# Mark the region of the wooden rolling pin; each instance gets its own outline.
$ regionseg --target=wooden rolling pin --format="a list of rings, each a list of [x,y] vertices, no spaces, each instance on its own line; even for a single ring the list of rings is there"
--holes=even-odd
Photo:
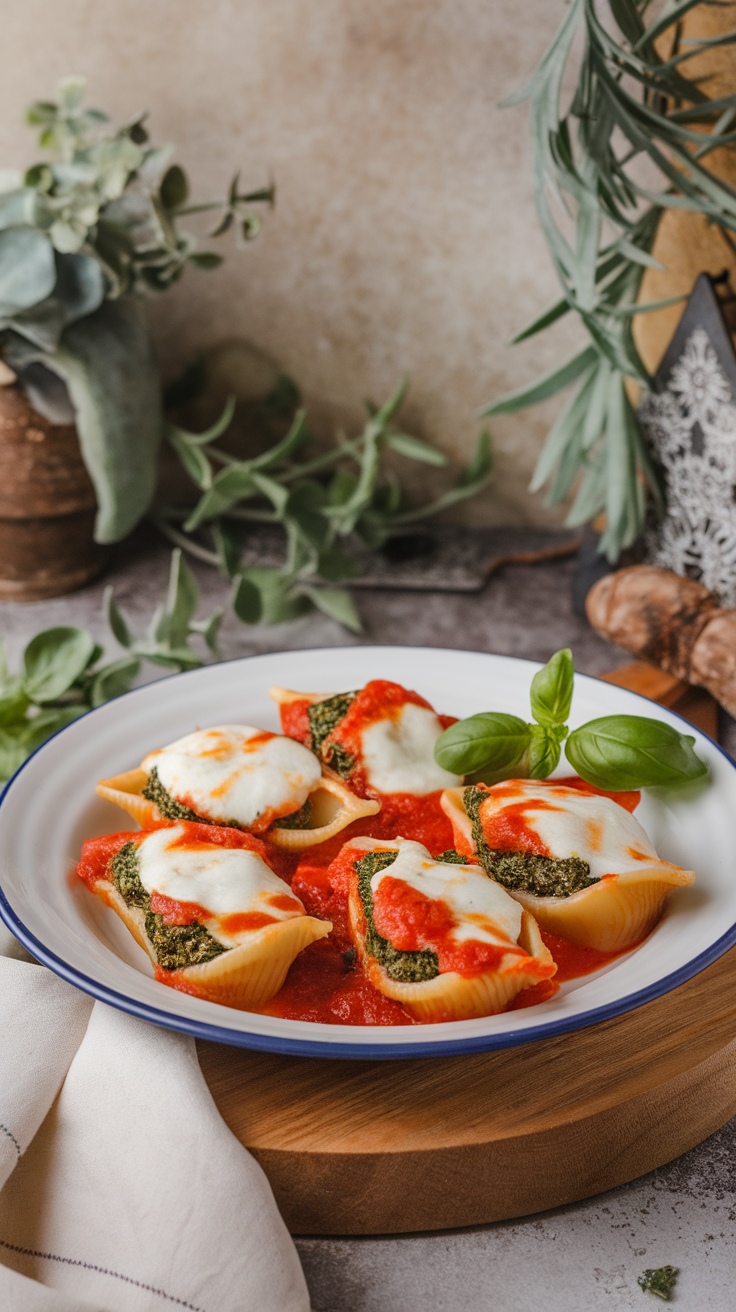
[[[701,583],[655,566],[639,565],[620,570],[599,580],[587,594],[586,611],[591,625],[604,638],[690,684],[703,687],[732,715],[736,718],[736,610],[721,608],[713,595]]]

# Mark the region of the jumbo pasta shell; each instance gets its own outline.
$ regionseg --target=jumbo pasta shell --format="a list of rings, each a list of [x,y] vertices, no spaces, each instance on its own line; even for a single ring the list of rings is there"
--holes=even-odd
[[[690,886],[695,882],[695,873],[661,861],[652,861],[638,870],[607,875],[597,882],[567,898],[541,897],[511,889],[507,890],[525,909],[532,913],[543,929],[580,947],[589,947],[604,953],[616,953],[631,948],[643,940],[661,919],[667,899],[675,888]]]
[[[283,920],[253,932],[247,942],[224,952],[209,962],[169,972],[159,971],[157,977],[161,982],[215,1003],[241,1010],[257,1010],[267,1004],[280,989],[296,956],[311,943],[328,935],[332,928],[331,922],[304,915]],[[111,881],[100,878],[93,886],[93,890],[121,919],[138,943],[147,953],[155,966],[157,961],[155,952],[145,932],[145,916],[141,910],[127,905]]]
[[[380,802],[360,798],[350,791],[327,767],[323,767],[322,779],[310,795],[314,816],[320,823],[308,829],[289,829],[271,825],[264,837],[273,845],[292,850],[303,849],[323,842],[340,832],[355,820],[376,814],[380,809]],[[172,823],[161,816],[155,804],[141,795],[148,778],[146,771],[139,768],[108,779],[101,780],[95,785],[97,794],[121,807],[145,829],[157,828]]]
[[[525,910],[522,914],[522,926],[518,944],[530,955],[523,957],[511,950],[504,958],[499,968],[473,976],[465,976],[453,971],[442,973],[430,980],[410,984],[392,981],[383,967],[365,949],[365,919],[356,876],[351,882],[349,898],[349,920],[351,935],[367,978],[378,991],[399,1002],[420,1022],[431,1023],[470,1019],[499,1013],[521,991],[553,975],[557,969],[552,957],[542,940],[534,917]]]

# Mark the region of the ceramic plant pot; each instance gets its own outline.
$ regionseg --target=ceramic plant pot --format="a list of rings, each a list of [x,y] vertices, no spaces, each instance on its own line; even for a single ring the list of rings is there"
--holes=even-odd
[[[94,489],[81,456],[76,430],[73,424],[52,424],[36,412],[17,385],[0,387],[0,599],[31,601],[65,594],[81,587],[100,574],[105,562],[106,550],[92,540],[96,507]]]

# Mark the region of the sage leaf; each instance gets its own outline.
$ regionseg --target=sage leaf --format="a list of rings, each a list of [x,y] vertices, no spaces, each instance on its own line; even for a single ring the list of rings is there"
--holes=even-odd
[[[530,745],[532,734],[532,727],[520,718],[506,713],[483,712],[464,719],[446,729],[435,742],[434,758],[442,768],[457,775],[470,775],[482,770],[494,773],[505,770],[511,770],[522,762]]]
[[[571,649],[567,648],[556,652],[546,665],[533,676],[530,692],[531,709],[534,719],[541,725],[549,727],[565,724],[569,716],[574,684],[574,669]]]
[[[23,660],[23,688],[29,699],[37,703],[54,701],[66,692],[87,667],[95,647],[94,641],[90,634],[82,629],[70,627],[59,627],[44,631],[35,636],[25,649]]]
[[[115,637],[121,646],[128,648],[133,646],[134,639],[123,616],[115,604],[113,598],[113,587],[108,585],[103,595],[103,607],[106,612],[109,625]]]
[[[565,756],[578,774],[594,786],[613,791],[624,791],[659,785],[679,785],[705,777],[709,771],[693,749],[695,738],[680,733],[666,722],[639,716],[621,715],[603,717],[589,722],[571,733],[565,745]]]

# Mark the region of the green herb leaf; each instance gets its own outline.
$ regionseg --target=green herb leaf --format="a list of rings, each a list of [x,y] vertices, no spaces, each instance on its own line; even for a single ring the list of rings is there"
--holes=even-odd
[[[532,716],[541,725],[549,727],[565,724],[569,716],[574,684],[574,670],[571,650],[567,648],[557,652],[543,668],[535,674],[532,680],[530,694]]]
[[[134,639],[122,614],[114,603],[112,586],[108,585],[105,589],[103,596],[103,608],[106,612],[109,625],[117,641],[126,648],[132,647]]]
[[[259,623],[262,617],[263,611],[261,592],[254,582],[242,575],[234,577],[234,583],[231,602],[234,613],[242,623],[250,625]]]
[[[11,725],[16,722],[22,720],[29,705],[29,699],[23,687],[23,681],[19,676],[9,677],[5,676],[0,683],[0,725]]]
[[[188,183],[183,169],[177,165],[172,165],[167,170],[161,182],[159,193],[164,207],[168,210],[175,210],[185,204],[189,193]]]
[[[83,629],[68,627],[58,627],[41,632],[33,638],[26,648],[23,659],[24,668],[23,687],[28,698],[37,703],[54,701],[66,692],[87,667],[95,647],[94,639]]]
[[[613,791],[622,791],[660,785],[678,786],[705,777],[709,771],[693,750],[694,738],[682,734],[662,721],[637,716],[619,715],[596,719],[573,731],[567,740],[565,750],[567,759],[580,776],[594,786]]]
[[[529,748],[532,736],[532,727],[518,717],[504,713],[487,712],[474,715],[451,726],[443,732],[437,740],[434,751],[435,759],[442,768],[457,775],[471,775],[483,770],[495,773],[511,769],[520,764]]]
[[[447,463],[447,459],[443,452],[418,438],[398,432],[390,432],[386,439],[386,445],[398,453],[412,460],[435,466],[443,466]]]
[[[130,656],[111,663],[97,672],[92,683],[90,695],[91,706],[95,708],[127,692],[132,685],[140,670],[140,662],[137,658]]]
[[[567,731],[565,726],[547,727],[543,725],[532,726],[528,758],[528,777],[532,779],[545,779],[553,772],[559,762],[561,751],[561,742]]]
[[[316,608],[326,615],[342,624],[352,631],[358,633],[362,631],[362,624],[354,603],[349,592],[336,589],[308,588],[304,587],[300,590],[307,596]]]

